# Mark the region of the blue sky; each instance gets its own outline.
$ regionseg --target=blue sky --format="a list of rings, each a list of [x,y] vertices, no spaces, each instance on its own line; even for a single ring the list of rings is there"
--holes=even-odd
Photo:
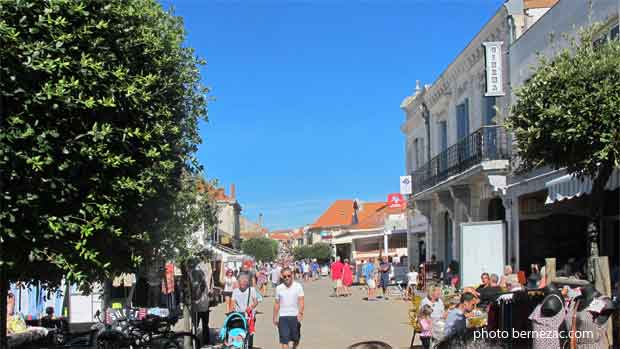
[[[201,125],[202,142],[198,155],[208,177],[217,179],[227,190],[233,182],[245,216],[255,221],[261,211],[269,229],[292,228],[311,223],[336,199],[358,198],[369,201],[385,200],[388,193],[398,191],[399,176],[404,174],[404,138],[400,130],[404,115],[399,106],[404,97],[413,92],[416,79],[426,83],[433,82],[499,8],[503,0],[415,0],[381,1],[308,0],[304,1],[247,0],[229,1],[189,0],[161,0],[166,7],[174,6],[176,14],[184,17],[187,34],[187,44],[208,62],[202,73],[204,84],[212,88],[211,97],[216,98],[209,106],[209,122]]]

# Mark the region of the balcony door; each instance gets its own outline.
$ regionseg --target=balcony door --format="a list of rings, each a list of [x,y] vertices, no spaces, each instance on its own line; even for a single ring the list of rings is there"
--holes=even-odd
[[[439,155],[439,171],[440,175],[444,173],[448,167],[448,159],[446,151],[448,147],[448,134],[447,121],[439,121],[439,146],[440,150]]]
[[[445,266],[449,265],[452,261],[453,255],[453,247],[452,249],[453,241],[453,223],[448,212],[444,213],[445,237],[444,241],[445,245]]]
[[[468,101],[467,97],[461,104],[457,105],[456,109],[457,125],[457,141],[461,141],[469,135],[469,120]]]
[[[484,156],[490,159],[494,159],[498,158],[498,135],[495,118],[496,116],[496,97],[484,97],[485,122],[482,135],[483,135],[483,149],[482,149]]]
[[[468,167],[464,162],[469,159],[472,153],[472,149],[470,149],[471,141],[468,136],[469,136],[469,116],[468,99],[466,98],[462,103],[456,106],[457,132],[457,145],[458,163],[454,165],[464,165]],[[458,171],[462,170],[460,167]]]

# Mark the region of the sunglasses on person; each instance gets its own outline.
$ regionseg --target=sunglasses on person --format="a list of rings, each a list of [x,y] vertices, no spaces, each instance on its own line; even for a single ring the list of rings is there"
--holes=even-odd
[[[290,274],[283,274],[282,277],[284,279],[289,279],[293,276]]]

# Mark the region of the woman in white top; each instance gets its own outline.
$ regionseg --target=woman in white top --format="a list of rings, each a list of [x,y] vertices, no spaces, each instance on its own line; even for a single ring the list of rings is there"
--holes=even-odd
[[[415,266],[411,265],[410,267],[410,271],[407,275],[408,280],[407,291],[407,298],[410,299],[413,297],[415,289],[417,288],[418,280],[418,274],[416,270]]]
[[[434,322],[440,319],[445,318],[445,308],[443,302],[441,298],[441,288],[433,286],[429,288],[427,296],[422,301],[420,305],[421,309],[426,303],[431,307],[432,311],[431,318]]]
[[[233,294],[234,289],[238,287],[237,280],[233,274],[233,271],[230,269],[228,269],[225,276],[222,281],[222,283],[224,286],[223,294],[225,298],[225,301],[227,309],[227,313],[233,312],[232,292]]]

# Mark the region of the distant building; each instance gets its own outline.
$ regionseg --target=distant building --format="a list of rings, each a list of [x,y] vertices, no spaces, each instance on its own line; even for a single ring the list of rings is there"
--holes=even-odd
[[[317,219],[315,223],[309,226],[306,235],[311,238],[310,243],[324,242],[330,244],[333,249],[333,255],[359,262],[370,257],[377,257],[386,255],[392,257],[402,257],[408,255],[407,244],[407,233],[406,208],[391,208],[387,202],[364,202],[357,200],[337,200]],[[385,254],[385,237],[387,233],[388,250]]]
[[[373,258],[384,256],[400,259],[404,256],[408,256],[407,243],[407,235],[406,208],[390,208],[388,204],[384,202],[379,202],[375,203],[366,203],[361,205],[362,208],[359,213],[359,222],[349,227],[347,233],[336,240],[335,243],[351,243],[351,254],[349,258],[353,261],[359,262]],[[387,234],[387,252],[386,254],[385,238]]]
[[[240,220],[240,237],[242,241],[247,239],[261,237],[267,237],[268,233],[268,229],[265,228],[258,223],[252,221],[241,215]]]
[[[240,234],[241,230],[240,216],[242,209],[236,198],[235,187],[233,183],[230,188],[230,194],[226,195],[224,188],[219,188],[215,189],[214,196],[216,200],[218,209],[218,224],[217,235],[215,238],[216,241],[223,245],[231,247],[235,249],[240,249],[240,242],[241,238]]]
[[[307,234],[309,243],[312,244],[319,242],[324,242],[332,244],[333,248],[333,254],[338,255],[351,256],[351,251],[350,244],[345,243],[337,245],[333,243],[338,237],[346,233],[348,228],[352,225],[358,223],[358,215],[359,205],[356,200],[336,200],[308,229]]]

